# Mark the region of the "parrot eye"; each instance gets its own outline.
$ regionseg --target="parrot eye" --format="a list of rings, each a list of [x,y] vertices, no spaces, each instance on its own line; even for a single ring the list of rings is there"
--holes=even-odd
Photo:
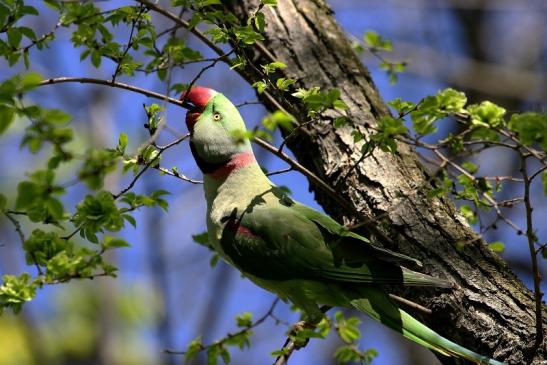
[[[213,116],[213,120],[215,121],[219,121],[223,118],[222,117],[220,113],[215,113]]]

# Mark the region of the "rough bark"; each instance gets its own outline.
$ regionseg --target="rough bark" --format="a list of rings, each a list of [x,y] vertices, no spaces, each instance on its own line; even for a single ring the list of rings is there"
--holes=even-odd
[[[503,261],[489,249],[459,214],[449,199],[428,199],[426,194],[430,187],[428,173],[421,165],[414,150],[400,143],[397,156],[378,151],[352,169],[361,156],[360,145],[354,143],[350,128],[334,129],[328,114],[324,119],[307,127],[287,144],[300,162],[332,186],[357,209],[372,217],[381,217],[382,227],[397,245],[391,248],[422,260],[425,272],[452,280],[459,288],[450,291],[410,289],[393,289],[397,293],[433,309],[432,316],[420,316],[423,321],[443,335],[477,352],[513,364],[524,364],[533,357],[532,364],[545,364],[545,343],[538,351],[530,352],[535,339],[534,306],[533,295],[514,275]],[[379,119],[389,113],[368,72],[354,53],[327,5],[318,0],[281,0],[277,7],[265,9],[267,24],[264,45],[275,58],[287,64],[286,76],[299,80],[295,86],[307,88],[318,86],[323,90],[338,88],[342,93],[342,100],[348,104],[348,115],[356,126],[365,134],[365,124],[375,125]],[[352,216],[323,191],[312,185],[317,200],[330,215],[343,222],[356,222]],[[286,97],[279,96],[275,98],[302,122],[307,120],[304,105]],[[234,1],[229,5],[236,15],[244,19],[257,8],[257,1]],[[255,48],[249,51],[256,65],[271,62]],[[254,82],[258,79],[256,69],[249,65],[245,71],[247,79]],[[440,360],[445,364],[455,364],[459,361],[440,356]],[[265,100],[267,106],[274,111],[276,107]],[[544,310],[544,323],[547,322],[547,314]]]

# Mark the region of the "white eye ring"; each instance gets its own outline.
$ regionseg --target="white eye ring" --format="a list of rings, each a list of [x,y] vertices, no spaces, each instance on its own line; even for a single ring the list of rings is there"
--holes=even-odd
[[[220,121],[222,118],[220,113],[215,113],[213,116],[213,120],[218,121]]]

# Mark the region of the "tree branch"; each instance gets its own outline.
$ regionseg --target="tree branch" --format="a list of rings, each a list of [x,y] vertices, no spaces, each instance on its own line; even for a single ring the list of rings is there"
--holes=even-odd
[[[170,97],[163,94],[141,88],[136,86],[114,81],[85,77],[59,77],[57,78],[51,78],[41,81],[37,86],[41,86],[64,83],[73,83],[94,84],[108,86],[127,90],[144,95],[148,97],[164,101],[187,109],[191,109],[192,105]]]
[[[537,256],[535,246],[537,239],[533,226],[532,213],[533,208],[531,204],[530,193],[530,181],[528,173],[526,157],[521,155],[521,171],[524,182],[524,200],[526,215],[526,233],[531,259],[534,286],[535,308],[535,321],[536,335],[534,345],[530,352],[530,362],[532,361],[535,353],[539,347],[543,342],[544,335],[542,317],[542,300],[543,294],[541,290],[541,276],[537,260]]]
[[[350,133],[355,129],[365,135],[371,135],[368,126],[376,127],[380,119],[390,114],[376,89],[369,74],[358,59],[327,5],[314,0],[295,0],[282,2],[264,12],[267,26],[264,35],[264,44],[278,60],[285,63],[284,76],[298,80],[293,87],[308,89],[318,85],[323,90],[339,88],[342,100],[348,105],[346,112],[354,128],[333,128],[331,114],[322,115],[318,123],[314,123],[287,144],[301,164],[329,186],[336,186],[336,195],[349,202],[353,209],[343,206],[323,184],[307,175],[318,201],[329,214],[340,221],[353,221],[355,210],[379,220],[394,244],[385,244],[391,249],[411,255],[426,262],[430,273],[447,278],[457,284],[459,288],[449,293],[431,293],[419,288],[411,291],[396,288],[395,295],[403,293],[413,300],[420,298],[433,312],[423,320],[439,333],[477,352],[511,363],[520,364],[533,344],[535,336],[535,302],[533,294],[523,285],[465,222],[448,198],[429,198],[431,174],[422,167],[412,147],[398,142],[396,155],[377,150],[349,173],[345,174],[363,154]],[[243,21],[259,2],[254,0],[238,0],[226,5]],[[307,121],[306,105],[290,102],[279,100],[301,124]],[[246,52],[255,65],[266,64],[268,60],[262,57],[260,51],[246,48]],[[249,65],[243,69],[245,77],[251,84],[262,77]],[[544,357],[546,350],[538,350],[533,364],[539,364]],[[259,95],[269,110],[274,111],[278,107]],[[446,364],[455,364],[457,360],[442,357],[441,361]],[[546,156],[528,151],[541,161]],[[547,318],[543,311],[541,320]]]

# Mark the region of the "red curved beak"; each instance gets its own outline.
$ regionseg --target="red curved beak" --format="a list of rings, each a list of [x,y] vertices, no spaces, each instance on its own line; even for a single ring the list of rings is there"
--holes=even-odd
[[[193,133],[193,128],[203,110],[207,104],[217,93],[215,90],[208,88],[200,86],[193,86],[188,90],[182,93],[180,100],[183,102],[187,101],[193,104],[194,108],[188,111],[186,115],[186,121],[187,127],[190,133]]]

